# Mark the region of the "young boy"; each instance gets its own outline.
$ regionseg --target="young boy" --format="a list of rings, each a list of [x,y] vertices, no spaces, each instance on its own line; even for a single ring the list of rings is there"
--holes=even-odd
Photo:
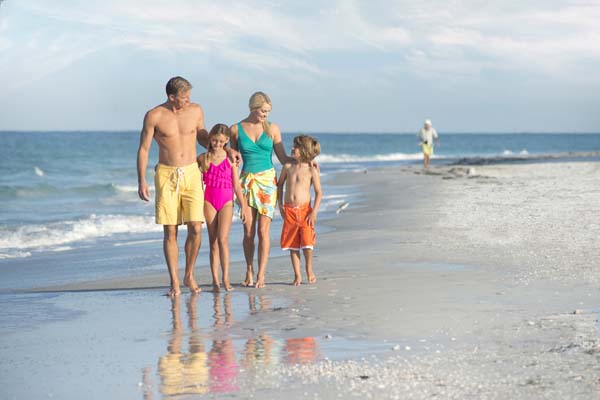
[[[312,164],[313,159],[320,154],[320,145],[316,139],[306,135],[301,135],[294,138],[291,155],[294,161],[283,166],[278,183],[277,198],[281,215],[284,220],[281,237],[281,250],[290,250],[290,254],[295,277],[293,282],[293,286],[299,286],[303,280],[300,270],[300,249],[304,254],[308,283],[316,283],[316,278],[312,269],[312,256],[315,239],[314,225],[316,220],[322,196],[319,172]],[[315,197],[311,208],[311,184],[313,188]],[[283,197],[284,183],[285,185],[285,198]]]

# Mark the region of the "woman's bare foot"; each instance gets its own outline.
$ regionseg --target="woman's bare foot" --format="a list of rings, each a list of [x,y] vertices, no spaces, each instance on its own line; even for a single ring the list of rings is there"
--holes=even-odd
[[[246,287],[250,287],[254,285],[252,273],[252,271],[248,271],[245,278],[244,282],[241,283],[241,285]]]
[[[170,290],[165,294],[165,296],[169,297],[173,298],[171,297],[179,296],[181,293],[179,286],[179,285],[175,286],[172,286]]]
[[[257,276],[257,281],[255,285],[255,288],[261,288],[265,287],[264,276],[259,276],[261,275]]]
[[[193,276],[189,277],[184,278],[184,285],[189,288],[190,291],[194,293],[199,293],[201,290],[197,284]]]

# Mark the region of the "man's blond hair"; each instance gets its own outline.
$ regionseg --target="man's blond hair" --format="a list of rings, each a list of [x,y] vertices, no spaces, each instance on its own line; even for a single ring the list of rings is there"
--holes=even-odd
[[[177,94],[186,92],[192,89],[192,85],[185,78],[178,76],[172,78],[167,82],[166,87],[166,92],[167,96],[172,95],[176,96]]]

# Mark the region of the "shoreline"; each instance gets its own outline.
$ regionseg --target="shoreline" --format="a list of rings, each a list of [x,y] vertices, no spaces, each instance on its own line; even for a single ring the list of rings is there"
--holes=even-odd
[[[233,300],[244,297],[277,300],[270,308],[238,317],[232,325],[207,334],[209,338],[225,334],[244,341],[261,332],[283,341],[313,336],[323,347],[341,345],[350,357],[336,361],[324,359],[305,364],[264,363],[257,374],[239,376],[240,391],[223,395],[236,397],[282,395],[291,398],[304,398],[304,393],[324,396],[395,398],[421,398],[439,395],[443,398],[589,398],[600,390],[598,313],[600,276],[595,267],[600,263],[600,254],[592,252],[599,233],[597,196],[600,162],[574,162],[478,165],[473,173],[462,167],[433,165],[428,175],[415,166],[371,168],[364,173],[344,173],[337,176],[334,185],[358,185],[362,194],[336,217],[323,223],[334,229],[318,236],[314,262],[318,283],[297,288],[287,285],[294,278],[288,256],[269,258],[266,289],[235,288]],[[168,279],[166,270],[159,275],[120,280],[88,282],[41,289],[66,292],[71,302],[83,295],[110,303],[103,291],[122,291],[117,295],[145,300],[165,307],[170,302],[164,298],[149,300]],[[352,344],[368,343],[360,350],[377,356],[362,360],[352,357]],[[243,262],[231,264],[231,277],[241,276],[245,268]],[[200,299],[213,297],[204,283]],[[190,302],[190,295],[183,288],[181,302]],[[276,240],[272,240],[272,254],[277,252]],[[125,321],[132,311],[123,310]],[[119,327],[128,336],[126,324]],[[223,292],[214,299],[227,297]]]

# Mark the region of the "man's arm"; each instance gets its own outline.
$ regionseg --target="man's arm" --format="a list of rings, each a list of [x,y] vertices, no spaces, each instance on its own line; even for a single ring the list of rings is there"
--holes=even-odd
[[[319,170],[316,168],[311,168],[312,179],[313,189],[314,189],[315,197],[313,204],[312,210],[308,217],[308,221],[309,225],[314,225],[316,221],[320,205],[322,198],[322,192],[321,187]]]
[[[196,130],[197,140],[198,143],[205,148],[208,148],[209,143],[208,140],[208,133],[205,127],[204,117],[204,113],[202,107],[198,105],[199,111],[199,116],[197,122]]]
[[[146,181],[146,170],[148,162],[148,156],[155,130],[154,114],[150,110],[144,117],[143,126],[140,137],[140,144],[138,149],[137,158],[138,191],[138,195],[142,200],[149,201],[150,199],[149,187]]]

